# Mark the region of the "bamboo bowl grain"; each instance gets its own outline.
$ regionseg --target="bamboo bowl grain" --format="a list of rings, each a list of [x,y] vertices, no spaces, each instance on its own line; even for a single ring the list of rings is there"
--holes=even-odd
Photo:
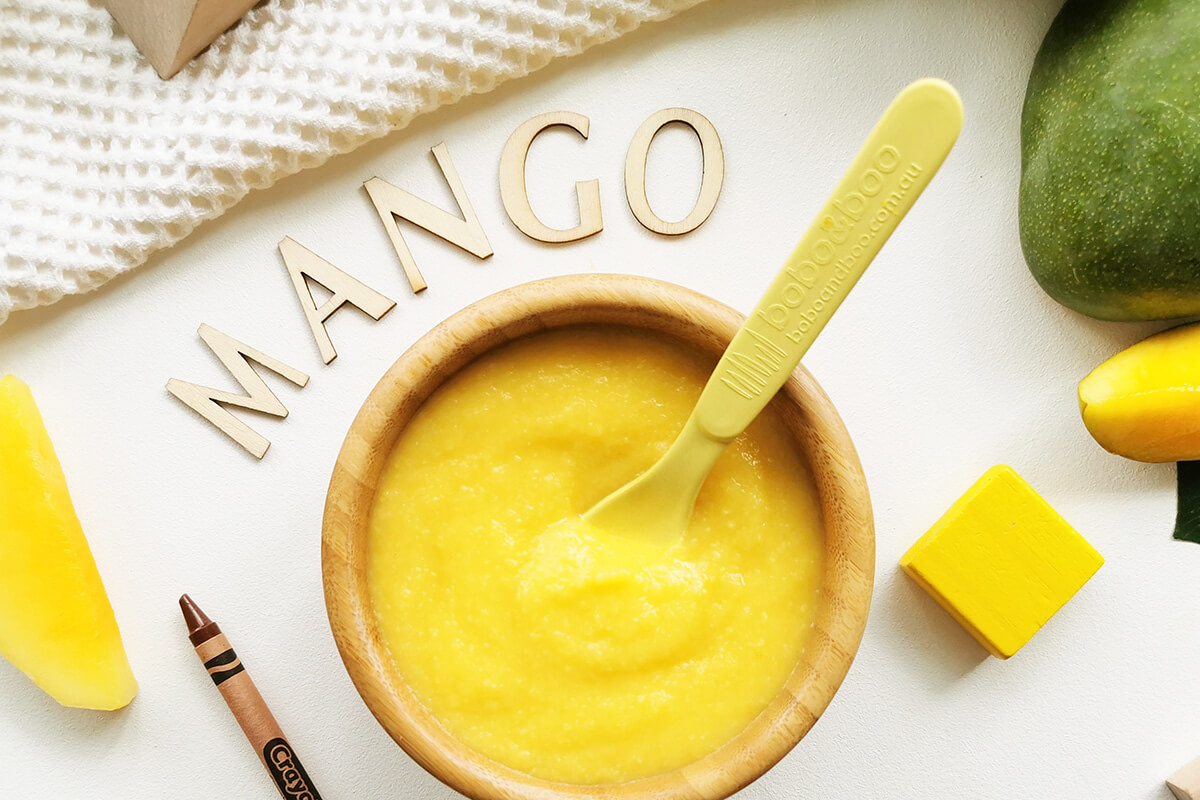
[[[421,704],[394,665],[377,628],[367,583],[367,536],[377,483],[392,447],[420,405],[450,376],[486,351],[513,339],[547,329],[576,324],[613,324],[652,331],[696,346],[716,360],[743,321],[739,314],[714,300],[675,285],[632,276],[578,275],[537,281],[496,294],[466,308],[428,333],[394,363],[371,393],[350,428],[333,470],[325,509],[322,542],[322,569],[328,617],[344,664],[365,703],[391,737],[427,771],[462,794],[477,800],[633,800],[721,800],[759,777],[804,737],[825,709],[847,673],[861,639],[872,591],[874,563],[873,519],[865,479],[853,444],[830,400],[807,371],[800,366],[773,401],[815,477],[825,529],[827,563],[811,641],[780,693],[739,735],[708,756],[672,772],[617,785],[590,786],[555,783],[533,777],[492,761],[457,741]]]

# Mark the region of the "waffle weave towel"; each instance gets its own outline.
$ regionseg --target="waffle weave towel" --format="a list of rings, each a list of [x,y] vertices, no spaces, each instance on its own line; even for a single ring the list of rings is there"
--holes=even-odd
[[[199,222],[219,215],[250,192],[408,124],[414,117],[620,35],[647,21],[665,18],[702,0],[267,0],[170,81],[162,82],[97,0],[0,0],[0,324],[15,310],[53,303],[65,295],[88,292],[188,234]]]

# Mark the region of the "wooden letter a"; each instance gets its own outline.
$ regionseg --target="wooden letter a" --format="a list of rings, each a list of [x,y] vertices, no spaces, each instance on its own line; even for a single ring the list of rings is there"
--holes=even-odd
[[[397,225],[397,218],[406,220],[482,259],[494,254],[490,243],[471,204],[444,143],[440,143],[431,150],[449,186],[462,214],[461,218],[439,208],[377,177],[372,178],[363,184],[377,211],[414,292],[423,291],[427,285]]]
[[[284,237],[278,247],[325,365],[331,363],[337,354],[324,323],[345,303],[350,303],[377,321],[396,305],[393,301],[338,268],[289,237]],[[308,282],[310,278],[333,294],[319,309],[316,305]]]
[[[247,394],[241,395],[171,378],[166,385],[167,391],[194,410],[257,458],[261,459],[270,445],[269,441],[253,430],[223,406],[230,405],[284,418],[289,413],[249,362],[254,361],[302,388],[308,381],[307,375],[203,323],[199,328],[199,335]]]

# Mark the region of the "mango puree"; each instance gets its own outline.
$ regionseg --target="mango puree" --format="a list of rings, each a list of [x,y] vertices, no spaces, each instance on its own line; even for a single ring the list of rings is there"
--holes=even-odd
[[[814,618],[823,567],[822,527],[814,482],[771,408],[725,452],[703,488],[685,540],[670,548],[598,534],[585,528],[577,515],[654,463],[681,428],[715,362],[653,334],[590,326],[538,334],[496,349],[455,376],[423,405],[390,455],[371,518],[369,584],[379,626],[396,665],[426,706],[456,738],[494,760],[542,779],[581,784],[615,783],[661,773],[701,758],[739,733],[781,689],[806,644]]]

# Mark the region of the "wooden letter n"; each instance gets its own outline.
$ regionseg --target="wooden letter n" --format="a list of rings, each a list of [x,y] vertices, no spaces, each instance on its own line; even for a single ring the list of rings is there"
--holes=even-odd
[[[427,285],[397,224],[397,219],[404,219],[481,259],[491,256],[493,252],[489,241],[465,191],[445,144],[441,143],[432,148],[432,152],[462,214],[461,218],[377,177],[372,178],[363,184],[377,211],[414,292],[424,291]]]

